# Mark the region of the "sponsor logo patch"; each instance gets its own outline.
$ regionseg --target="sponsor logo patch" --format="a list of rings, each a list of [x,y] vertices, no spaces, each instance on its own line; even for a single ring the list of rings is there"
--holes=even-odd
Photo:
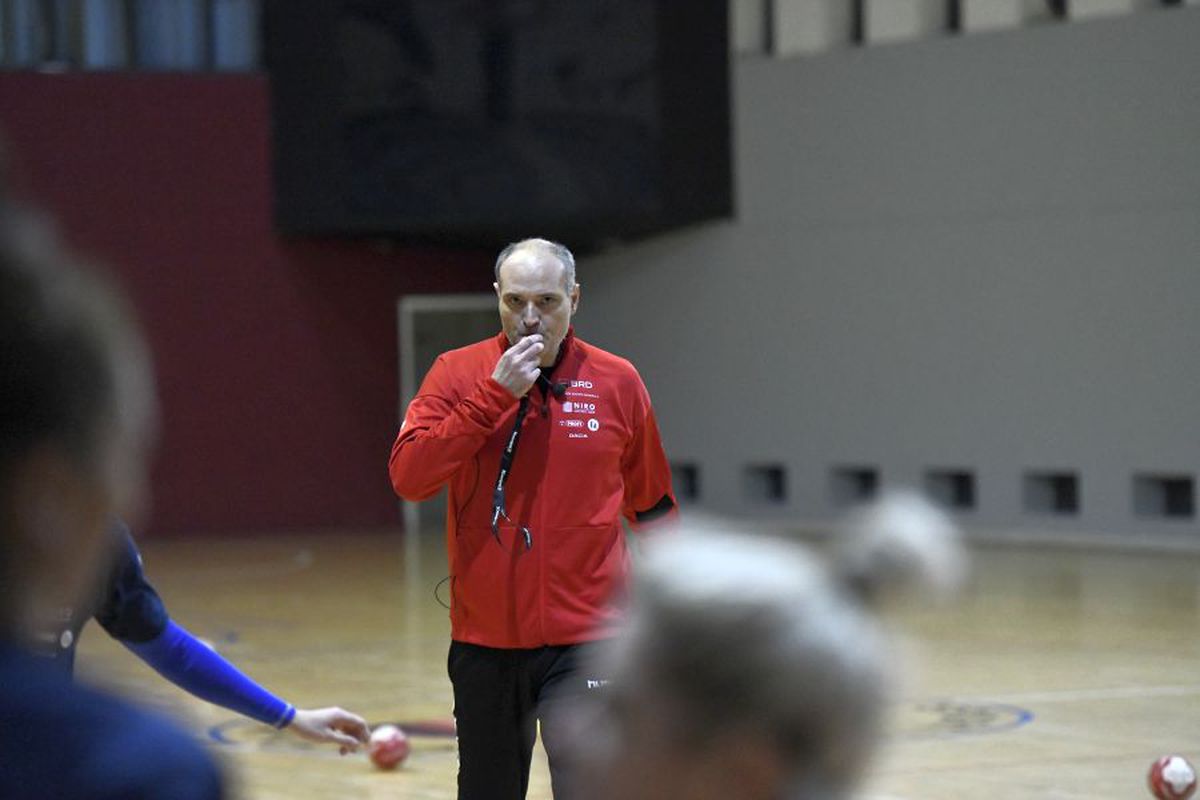
[[[571,401],[564,401],[562,405],[564,413],[589,414],[595,414],[597,409],[595,402]]]

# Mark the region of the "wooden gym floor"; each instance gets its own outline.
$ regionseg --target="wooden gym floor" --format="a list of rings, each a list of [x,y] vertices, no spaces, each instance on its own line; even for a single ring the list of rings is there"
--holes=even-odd
[[[944,608],[898,615],[901,644],[896,673],[905,675],[890,732],[861,797],[867,800],[959,800],[963,797],[1065,799],[1146,798],[1145,773],[1155,756],[1175,751],[1200,762],[1200,636],[1197,591],[1200,551],[1101,551],[1075,547],[975,546],[975,572],[966,595]],[[444,672],[449,629],[445,610],[434,600],[434,586],[446,573],[440,533],[424,537],[420,557],[406,563],[399,533],[344,533],[295,537],[143,541],[146,567],[176,621],[206,640],[264,685],[300,706],[342,705],[363,715],[374,725],[394,721],[431,734],[450,718],[450,689]],[[389,774],[373,769],[363,754],[344,757],[194,700],[154,674],[91,624],[79,647],[79,678],[101,683],[174,715],[212,745],[234,775],[238,796],[266,800],[321,798],[454,798],[456,761],[453,739],[443,735],[413,735],[414,750],[403,768]],[[529,799],[550,799],[544,756],[537,748]]]

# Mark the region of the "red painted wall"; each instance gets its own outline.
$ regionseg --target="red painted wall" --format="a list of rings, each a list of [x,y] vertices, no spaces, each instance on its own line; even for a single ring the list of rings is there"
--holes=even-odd
[[[168,533],[224,533],[398,524],[397,507],[386,476],[386,458],[396,427],[399,382],[394,303],[404,293],[486,291],[490,284],[490,254],[410,248],[388,253],[367,242],[284,240],[272,231],[267,81],[259,75],[0,74],[0,126],[11,147],[15,185],[57,216],[70,241],[118,274],[137,306],[155,354],[164,424],[154,472],[153,529]]]

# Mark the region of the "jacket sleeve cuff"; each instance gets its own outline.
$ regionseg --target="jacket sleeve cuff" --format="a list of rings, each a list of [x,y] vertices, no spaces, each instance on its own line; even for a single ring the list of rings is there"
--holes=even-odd
[[[515,396],[495,379],[490,376],[481,383],[478,391],[484,404],[488,407],[495,410],[498,414],[505,411],[519,402],[519,398]]]

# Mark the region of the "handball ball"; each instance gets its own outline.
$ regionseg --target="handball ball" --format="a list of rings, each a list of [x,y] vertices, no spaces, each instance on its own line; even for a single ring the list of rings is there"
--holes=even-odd
[[[1153,795],[1160,800],[1185,800],[1192,796],[1196,788],[1196,774],[1192,765],[1180,755],[1168,755],[1160,758],[1152,764],[1148,777],[1149,786]]]
[[[404,732],[396,726],[388,724],[377,727],[371,734],[368,747],[368,753],[371,760],[378,768],[387,770],[392,769],[401,764],[407,757],[410,751],[410,744]]]

